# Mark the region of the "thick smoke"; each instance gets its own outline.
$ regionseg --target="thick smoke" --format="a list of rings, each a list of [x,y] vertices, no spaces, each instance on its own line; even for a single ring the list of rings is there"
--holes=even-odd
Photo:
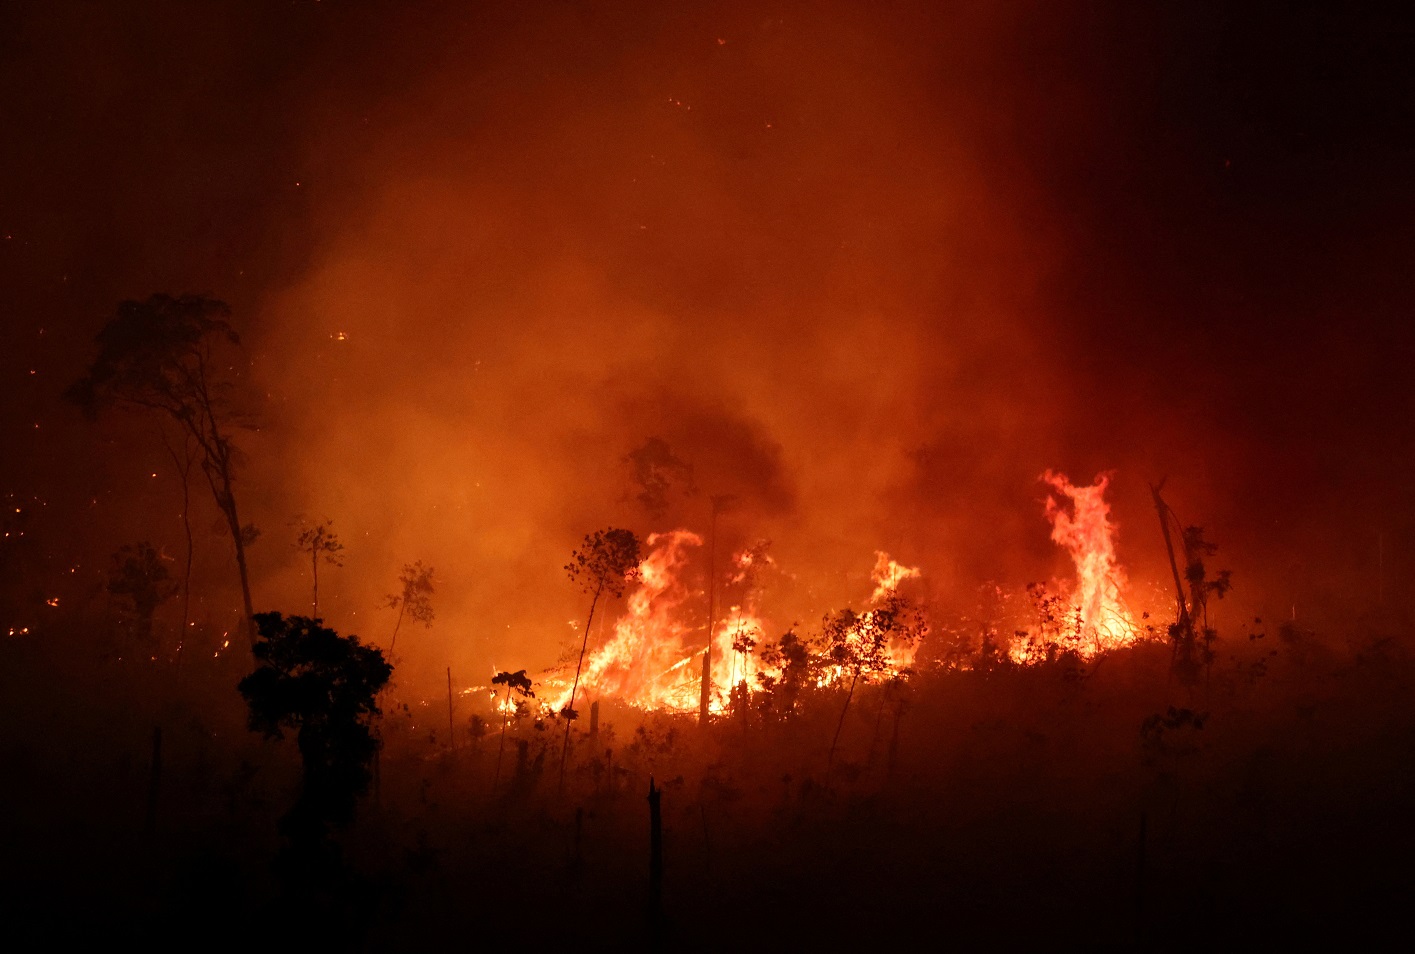
[[[559,569],[584,532],[606,525],[705,531],[713,494],[737,497],[720,530],[728,544],[766,539],[812,612],[861,598],[878,548],[922,568],[940,598],[963,603],[984,579],[1020,584],[1066,571],[1042,517],[1042,471],[1057,467],[1079,481],[1112,470],[1122,557],[1135,580],[1164,580],[1146,482],[1168,476],[1175,505],[1222,544],[1254,606],[1368,580],[1378,538],[1399,567],[1411,524],[1392,477],[1410,457],[1409,436],[1389,424],[1411,406],[1388,358],[1409,336],[1380,322],[1407,289],[1389,279],[1393,135],[1334,118],[1381,77],[1339,74],[1309,114],[1283,112],[1311,83],[1299,53],[1283,50],[1247,66],[1258,24],[1199,9],[1145,20],[1080,5],[700,5],[692,11],[617,2],[490,8],[315,5],[194,12],[180,5],[119,13],[75,7],[54,18],[10,13],[14,107],[34,136],[5,154],[6,179],[34,196],[16,204],[5,266],[32,353],[6,359],[7,373],[42,368],[45,382],[6,419],[61,506],[101,499],[112,518],[89,527],[96,555],[140,534],[157,512],[175,535],[161,449],[140,438],[93,452],[82,424],[61,419],[35,438],[29,418],[83,366],[89,336],[120,297],[203,290],[233,301],[266,403],[261,431],[247,436],[246,507],[266,533],[253,555],[261,604],[298,608],[306,585],[290,526],[300,513],[331,517],[348,550],[321,590],[331,623],[377,637],[393,623],[379,605],[402,564],[420,558],[438,569],[437,625],[400,640],[406,682],[553,660],[580,605]],[[692,474],[655,513],[641,505],[629,457],[656,437]],[[1326,152],[1314,159],[1292,138],[1299,119],[1313,125]],[[1326,258],[1327,236],[1380,251]],[[206,540],[206,577],[222,573],[221,541]],[[1265,66],[1302,79],[1289,101]],[[1380,25],[1346,25],[1358,48]],[[1293,42],[1318,43],[1320,22]]]

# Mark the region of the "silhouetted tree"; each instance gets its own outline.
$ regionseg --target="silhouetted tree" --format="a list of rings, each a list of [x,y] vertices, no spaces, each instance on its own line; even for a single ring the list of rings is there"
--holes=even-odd
[[[325,517],[325,520],[313,526],[304,526],[297,538],[294,548],[310,554],[312,573],[312,616],[318,619],[318,567],[321,557],[329,564],[338,567],[342,566],[340,555],[344,548],[332,526],[332,521]]]
[[[92,418],[102,406],[118,406],[155,411],[170,417],[199,449],[201,468],[232,538],[246,616],[250,622],[254,615],[245,550],[256,539],[258,529],[240,522],[234,490],[239,454],[229,432],[243,424],[232,405],[234,360],[221,352],[239,345],[239,338],[228,322],[231,310],[224,302],[205,296],[156,294],[143,301],[123,301],[97,337],[99,353],[87,375],[69,389],[67,395],[82,406]],[[253,621],[247,624],[252,645],[256,637]]]
[[[138,645],[145,651],[151,648],[154,618],[157,608],[176,594],[176,587],[158,552],[149,542],[143,542],[122,546],[114,555],[106,589],[117,602],[124,621],[130,625]]]
[[[258,667],[237,686],[249,707],[249,727],[273,739],[283,738],[285,730],[295,730],[303,768],[303,787],[294,808],[282,819],[282,829],[297,849],[318,850],[330,825],[343,826],[351,820],[357,798],[367,791],[372,775],[370,766],[379,745],[370,728],[370,720],[380,712],[375,699],[393,672],[380,650],[363,645],[356,636],[341,636],[314,619],[271,612],[255,615],[259,636],[253,651]]]
[[[1212,661],[1212,644],[1217,634],[1208,622],[1207,603],[1210,595],[1222,599],[1231,587],[1230,572],[1224,569],[1210,578],[1203,559],[1217,552],[1217,547],[1204,539],[1201,527],[1183,525],[1161,494],[1164,484],[1163,480],[1150,488],[1158,514],[1174,580],[1177,610],[1175,622],[1168,627],[1173,646],[1172,668],[1182,684],[1193,686],[1197,681],[1201,664],[1207,670]],[[1179,528],[1184,560],[1184,571],[1182,580],[1170,527]],[[1198,649],[1200,637],[1204,648]]]
[[[823,640],[828,664],[839,667],[842,675],[849,674],[850,683],[829,751],[826,778],[828,784],[841,731],[858,682],[892,670],[888,651],[891,643],[897,646],[911,646],[924,635],[927,628],[921,612],[909,599],[892,592],[872,609],[860,614],[848,609],[826,616],[823,623]]]
[[[513,706],[511,699],[513,690],[524,699],[533,698],[532,684],[524,669],[514,672],[502,672],[493,677],[492,685],[506,685],[506,696],[502,707],[503,715],[503,722],[496,766],[493,782],[492,791],[495,791],[499,779],[504,751],[506,726]]]
[[[775,671],[774,675],[770,673],[759,673],[758,678],[764,688],[771,696],[773,708],[785,716],[794,713],[799,694],[809,685],[808,678],[811,667],[811,656],[808,644],[793,631],[788,631],[775,642],[764,647],[760,654],[763,665]]]
[[[421,560],[403,567],[399,577],[400,593],[387,595],[385,605],[399,611],[389,648],[391,656],[401,624],[405,615],[417,622],[423,623],[425,627],[430,627],[434,619],[434,611],[430,600],[434,590],[432,567],[423,565]]]
[[[640,542],[634,532],[624,529],[609,528],[586,536],[581,547],[575,551],[565,569],[570,580],[581,585],[583,591],[592,594],[592,600],[583,636],[570,698],[562,712],[566,722],[559,783],[562,788],[568,749],[571,722],[576,716],[574,704],[593,617],[600,597],[606,592],[615,597],[622,596],[627,584],[638,577],[641,554]]]

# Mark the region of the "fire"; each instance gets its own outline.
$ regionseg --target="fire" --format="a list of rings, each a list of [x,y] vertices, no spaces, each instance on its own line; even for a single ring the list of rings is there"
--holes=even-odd
[[[753,674],[762,670],[757,652],[764,642],[765,626],[748,601],[748,606],[729,606],[725,619],[719,621],[714,634],[712,656],[712,694],[709,700],[709,710],[716,713],[727,710],[733,690],[750,695],[755,690]]]
[[[1076,579],[1060,618],[1050,621],[1068,632],[1072,650],[1087,658],[1132,644],[1140,633],[1122,595],[1127,581],[1115,553],[1115,527],[1110,520],[1110,508],[1103,497],[1110,478],[1102,473],[1091,486],[1074,486],[1066,475],[1048,470],[1041,478],[1057,492],[1046,499],[1045,513],[1052,526],[1051,540],[1068,551],[1075,565]],[[1012,648],[1013,659],[1023,661],[1035,654],[1037,646],[1052,641],[1035,626],[1026,641]]]
[[[648,550],[639,567],[640,581],[607,641],[590,649],[580,680],[586,706],[593,698],[614,698],[641,710],[697,712],[701,701],[703,651],[711,644],[709,712],[726,713],[781,677],[777,653],[765,652],[771,631],[760,612],[758,572],[772,564],[764,542],[734,554],[718,581],[724,609],[713,622],[711,634],[703,624],[705,601],[698,564],[703,537],[685,528],[647,536]],[[1070,650],[1085,658],[1133,644],[1142,634],[1125,602],[1126,576],[1116,556],[1115,528],[1104,496],[1109,479],[1103,474],[1090,486],[1075,486],[1065,475],[1049,471],[1042,478],[1052,490],[1044,506],[1053,542],[1065,549],[1075,565],[1075,581],[1050,592],[1043,586],[1032,591],[1042,619],[1018,633],[1006,651],[1015,662],[1025,664],[1052,658],[1058,650]],[[920,606],[898,592],[905,581],[922,579],[921,568],[900,563],[884,551],[876,551],[867,607],[827,615],[822,633],[805,641],[814,657],[812,682],[821,687],[861,678],[897,678],[909,674],[929,624]],[[545,708],[558,712],[569,702],[569,686],[561,686],[558,699],[545,700]],[[503,712],[506,703],[493,699],[494,711]]]
[[[871,577],[876,586],[871,598],[871,603],[879,603],[895,591],[900,583],[907,579],[921,577],[921,569],[903,566],[892,559],[883,551],[876,551],[876,563]]]
[[[646,541],[651,550],[640,566],[640,586],[630,595],[626,613],[616,622],[612,638],[588,657],[580,683],[589,693],[616,697],[636,706],[649,709],[695,709],[698,703],[700,670],[688,664],[698,657],[696,652],[688,648],[692,628],[683,622],[678,609],[694,595],[682,579],[682,572],[689,563],[692,549],[703,545],[702,537],[686,529],[650,535]],[[557,710],[569,702],[569,691],[552,705]]]
[[[928,628],[918,611],[900,598],[897,587],[905,580],[921,578],[921,569],[900,564],[883,551],[876,551],[876,563],[870,576],[875,586],[870,598],[871,608],[853,617],[853,621],[844,631],[843,652],[849,657],[859,659],[873,655],[873,643],[881,630],[888,630],[887,639],[873,668],[875,676],[894,678],[906,675],[913,665],[920,640]],[[823,667],[816,680],[818,686],[831,685],[843,680],[848,681],[849,667],[837,664]]]
[[[696,551],[704,543],[700,535],[682,529],[648,536],[649,552],[640,565],[640,586],[630,595],[625,613],[615,622],[612,636],[589,654],[580,682],[589,697],[613,697],[640,709],[691,712],[699,709],[702,687],[703,626],[692,619],[700,610],[703,593],[684,582]],[[735,588],[735,597],[712,627],[709,712],[726,713],[735,701],[760,691],[760,676],[775,674],[761,656],[769,630],[758,608],[757,572],[772,562],[763,543],[734,554],[723,582]],[[898,604],[897,588],[903,581],[921,576],[919,568],[905,566],[877,551],[870,608],[858,616],[861,640],[872,622]],[[884,667],[890,673],[902,673],[913,664],[918,638],[891,638],[884,650]],[[829,667],[817,677],[823,686],[841,677]],[[568,703],[568,689],[549,706],[556,711]]]

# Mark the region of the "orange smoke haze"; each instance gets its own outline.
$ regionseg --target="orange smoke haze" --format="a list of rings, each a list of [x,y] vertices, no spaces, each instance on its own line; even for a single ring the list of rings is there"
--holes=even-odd
[[[909,22],[880,25],[865,11],[843,7],[811,16],[667,18],[653,44],[609,44],[622,24],[553,16],[507,27],[519,39],[471,61],[449,50],[406,93],[338,121],[343,104],[325,102],[307,147],[328,171],[313,213],[314,250],[302,275],[264,297],[255,371],[281,425],[251,458],[280,461],[290,510],[332,515],[351,550],[327,609],[336,624],[376,635],[386,621],[371,608],[399,564],[419,557],[439,568],[438,624],[406,643],[404,676],[549,664],[581,610],[558,569],[581,533],[603,524],[707,532],[707,494],[736,493],[742,505],[721,521],[726,539],[769,538],[795,598],[786,604],[805,623],[859,595],[874,551],[887,547],[958,593],[1002,571],[1023,582],[1052,568],[1037,491],[1016,479],[1064,460],[1067,365],[1041,347],[1049,315],[1035,295],[1061,254],[1021,199],[984,174],[970,136],[988,107],[977,80],[996,21],[969,17],[919,43]],[[653,436],[691,465],[698,496],[678,499],[657,520],[636,507],[624,457]],[[298,594],[302,585],[298,562],[267,561],[262,592]],[[921,80],[942,61],[963,72],[939,86]],[[378,142],[348,157],[347,129]],[[941,468],[923,459],[941,453],[955,459]]]
[[[244,437],[243,509],[265,532],[251,554],[257,603],[297,612],[307,603],[307,565],[290,545],[296,516],[330,517],[347,550],[321,580],[321,609],[334,627],[386,642],[395,614],[380,607],[405,562],[436,567],[435,624],[399,635],[400,685],[435,688],[448,665],[469,684],[491,668],[540,671],[561,657],[585,606],[560,569],[585,532],[609,525],[710,536],[711,497],[734,495],[718,519],[718,565],[758,540],[772,541],[760,612],[776,631],[866,598],[877,552],[918,569],[934,603],[966,615],[988,580],[1009,587],[1072,577],[1072,557],[1052,542],[1040,472],[1107,473],[1119,562],[1144,594],[1168,578],[1146,483],[1167,477],[1174,506],[1218,542],[1245,606],[1282,605],[1339,579],[1368,586],[1378,533],[1403,527],[1390,480],[1410,442],[1384,426],[1405,405],[1351,346],[1331,347],[1335,312],[1351,316],[1364,265],[1337,266],[1322,294],[1285,290],[1322,275],[1295,238],[1286,251],[1256,238],[1284,234],[1264,179],[1242,163],[1268,140],[1238,138],[1174,77],[1206,77],[1187,52],[1215,20],[1206,13],[1141,21],[1076,5],[703,4],[687,11],[651,4],[309,6],[72,13],[14,31],[27,52],[4,74],[21,93],[84,68],[37,149],[55,163],[10,163],[10,182],[45,201],[6,226],[30,244],[4,267],[62,282],[70,322],[44,340],[34,396],[14,404],[20,455],[85,523],[97,567],[122,540],[176,537],[171,468],[149,432],[134,423],[110,446],[72,417],[37,432],[30,419],[89,359],[91,335],[119,298],[204,290],[231,301],[249,353],[262,428]],[[654,513],[643,507],[628,456],[656,437],[687,470]],[[1390,411],[1356,428],[1342,401],[1353,381]],[[15,313],[43,315],[58,293],[35,278],[11,304]],[[1157,107],[1187,116],[1193,139],[1156,139],[1149,123]],[[224,542],[204,538],[197,574],[207,585],[227,575]],[[1378,221],[1353,214],[1321,234],[1387,234]],[[684,586],[704,592],[707,547],[693,547]],[[1329,547],[1331,560],[1290,557],[1293,539]],[[176,96],[182,78],[200,77],[201,108]],[[1192,199],[1238,189],[1237,210]],[[1320,490],[1331,519],[1296,507]],[[95,195],[96,180],[130,185]],[[1278,314],[1296,331],[1271,336]]]

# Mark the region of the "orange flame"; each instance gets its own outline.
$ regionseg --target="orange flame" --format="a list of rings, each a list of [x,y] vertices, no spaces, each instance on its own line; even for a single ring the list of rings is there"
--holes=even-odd
[[[628,600],[627,612],[616,622],[613,637],[589,656],[580,683],[589,693],[615,697],[637,707],[649,709],[693,709],[697,706],[700,671],[688,665],[698,655],[684,648],[692,628],[680,621],[679,607],[693,594],[679,577],[689,560],[690,548],[702,546],[702,537],[686,529],[647,536],[650,552],[640,565],[640,584]],[[569,690],[553,706],[557,711],[568,702]]]
[[[1137,638],[1139,631],[1123,597],[1126,579],[1115,553],[1115,527],[1110,520],[1110,509],[1103,497],[1110,478],[1102,473],[1091,486],[1074,486],[1066,475],[1048,470],[1041,478],[1058,493],[1047,497],[1045,513],[1052,526],[1051,540],[1067,550],[1075,566],[1076,580],[1068,601],[1068,617],[1075,621],[1076,651],[1085,658],[1132,644]],[[1035,645],[1013,647],[1013,658],[1022,661],[1034,650]],[[1038,633],[1032,631],[1028,643],[1035,644]]]

